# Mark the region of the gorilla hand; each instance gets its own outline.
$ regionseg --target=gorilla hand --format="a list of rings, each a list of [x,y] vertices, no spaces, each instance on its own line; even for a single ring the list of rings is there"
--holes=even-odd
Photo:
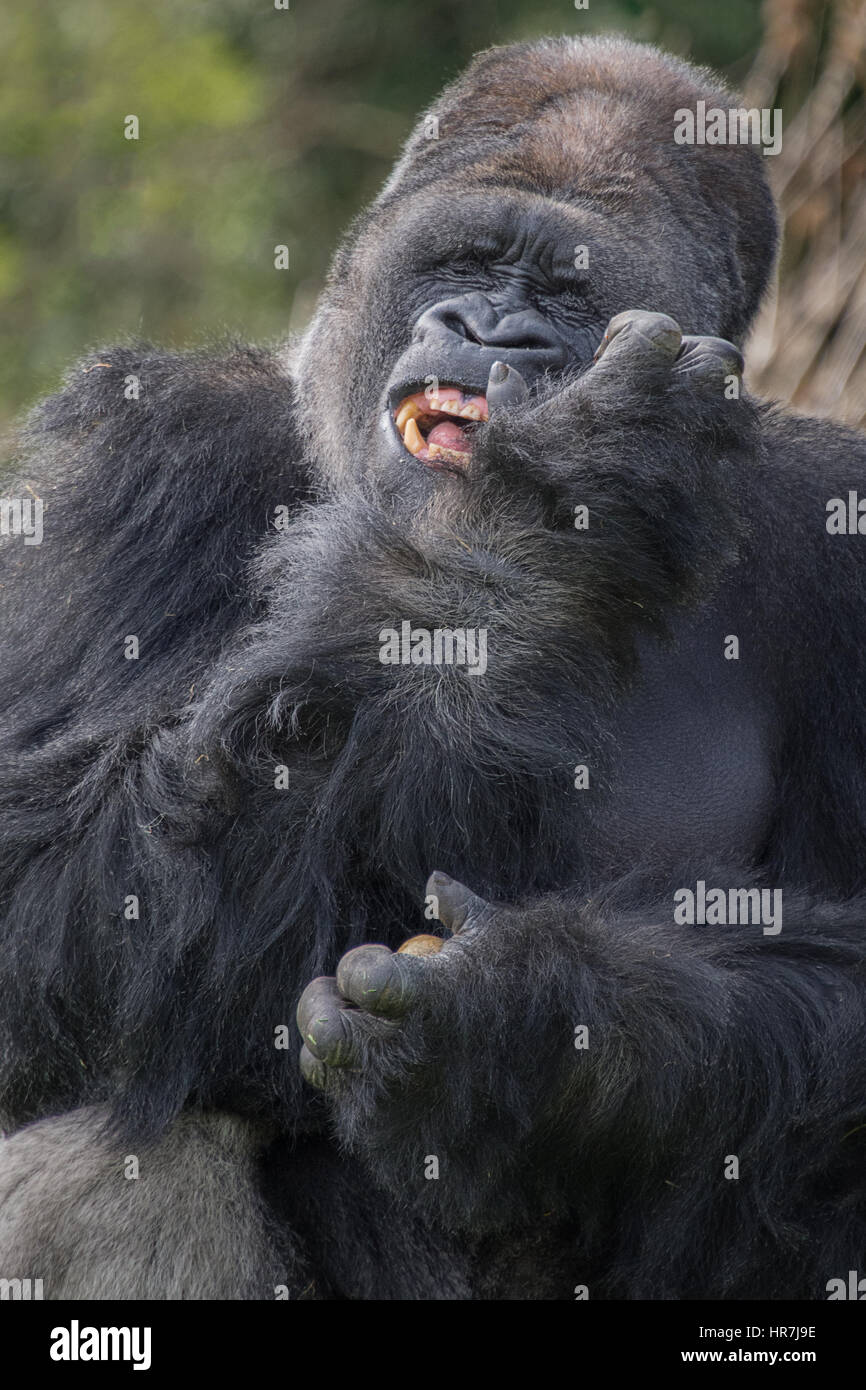
[[[533,1140],[543,1129],[551,1142],[546,1120],[573,1081],[573,1010],[567,985],[580,965],[576,940],[570,931],[527,931],[534,917],[518,909],[492,906],[446,875],[434,873],[426,888],[438,901],[438,919],[454,933],[437,954],[420,958],[392,952],[382,945],[360,945],[341,959],[335,979],[318,978],[305,989],[298,1006],[298,1025],[304,1041],[300,1067],[307,1080],[329,1095],[342,1139],[363,1156],[380,1179],[403,1194],[424,1191],[426,1205],[440,1202],[449,1221],[482,1216],[506,1170],[532,1162]],[[430,1183],[425,1167],[435,1157],[443,1182]]]
[[[445,949],[420,955],[375,944],[365,944],[347,952],[338,965],[336,978],[319,977],[306,988],[298,1004],[297,1021],[304,1043],[300,1059],[302,1073],[311,1084],[325,1090],[338,1087],[341,1075],[366,1065],[379,1042],[391,1036],[397,1024],[437,989],[437,976],[428,964],[431,957],[441,958],[449,969],[455,957],[443,955]],[[489,919],[494,909],[463,885],[436,870],[427,883],[426,896],[435,898],[437,918],[453,933],[462,932],[461,947]]]
[[[593,361],[605,360],[605,371],[624,369],[632,378],[644,375],[649,382],[661,372],[669,371],[675,383],[686,377],[690,386],[706,389],[724,399],[724,389],[733,377],[741,378],[744,364],[741,352],[732,343],[718,337],[683,336],[679,327],[670,316],[642,311],[628,311],[615,316],[609,323]]]
[[[528,389],[518,370],[498,361],[491,370],[486,393],[491,419],[503,428],[557,438],[564,427],[576,444],[589,429],[616,428],[631,416],[649,432],[657,434],[667,419],[671,426],[679,425],[682,409],[689,410],[693,428],[699,427],[707,413],[718,414],[718,422],[738,416],[743,359],[738,347],[722,338],[685,335],[669,315],[629,310],[612,318],[589,367],[553,393],[543,393],[540,402],[528,403]],[[515,417],[501,414],[513,406],[525,407]],[[487,437],[503,433],[489,427]]]
[[[689,377],[692,386],[722,393],[733,376],[741,377],[744,365],[741,351],[727,340],[715,337],[683,336],[676,322],[667,315],[638,311],[628,311],[615,316],[610,322],[592,361],[597,364],[606,355],[606,371],[623,369],[628,375],[632,389],[643,378],[649,386],[660,372],[669,368],[674,378]],[[529,398],[529,389],[519,371],[514,367],[498,360],[491,369],[485,395],[491,416],[505,407],[521,404]],[[607,351],[616,338],[616,348]]]
[[[489,478],[508,495],[535,493],[545,499],[547,522],[553,529],[576,531],[588,582],[611,622],[630,611],[633,621],[660,622],[666,606],[706,594],[720,572],[734,559],[743,526],[731,487],[732,464],[756,456],[756,417],[751,403],[741,395],[742,355],[734,345],[717,337],[684,336],[668,315],[632,310],[612,318],[591,365],[560,388],[527,398],[517,371],[495,364],[488,387],[490,422],[479,430],[472,463],[477,476]]]

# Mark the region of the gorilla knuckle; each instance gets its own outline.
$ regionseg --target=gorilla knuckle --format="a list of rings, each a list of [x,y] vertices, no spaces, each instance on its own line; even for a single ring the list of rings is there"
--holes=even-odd
[[[682,331],[674,319],[665,314],[645,311],[626,311],[611,319],[599,348],[598,361],[607,359],[608,365],[615,359],[646,358],[657,359],[660,364],[668,364],[674,360],[682,342]]]
[[[337,971],[337,985],[342,996],[367,1012],[398,1015],[406,1011],[418,993],[418,970],[424,968],[422,960],[391,952],[387,947],[375,945],[362,945],[347,953],[340,961]]]
[[[709,336],[686,336],[683,341],[675,366],[676,372],[689,371],[723,374],[742,374],[744,367],[744,358],[740,349],[725,339]]]
[[[313,1053],[305,1043],[301,1050],[299,1061],[301,1075],[307,1083],[320,1090],[327,1090],[332,1080],[330,1070],[327,1064]]]

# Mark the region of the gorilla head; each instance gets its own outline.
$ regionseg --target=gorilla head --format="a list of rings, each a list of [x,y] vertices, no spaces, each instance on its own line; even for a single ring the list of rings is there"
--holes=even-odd
[[[517,369],[530,388],[544,389],[588,364],[609,319],[625,306],[668,313],[688,332],[742,341],[769,277],[776,243],[775,215],[759,152],[747,146],[683,146],[674,144],[675,112],[702,100],[725,109],[737,102],[709,75],[632,42],[561,39],[491,50],[479,56],[420,121],[383,192],[357,223],[335,260],[330,285],[297,358],[298,399],[315,452],[335,480],[372,469],[393,483],[411,481],[422,491],[451,483],[469,464],[473,422],[487,418],[488,374],[496,361]]]

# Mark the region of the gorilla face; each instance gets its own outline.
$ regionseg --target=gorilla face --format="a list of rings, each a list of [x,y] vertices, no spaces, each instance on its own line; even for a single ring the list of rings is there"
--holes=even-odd
[[[518,372],[531,392],[553,389],[588,365],[608,321],[622,309],[646,309],[671,315],[685,331],[741,340],[767,280],[775,248],[774,212],[758,152],[746,146],[704,148],[674,145],[674,112],[701,99],[724,106],[732,99],[692,70],[637,44],[568,40],[483,53],[423,118],[379,199],[358,222],[334,261],[329,288],[294,362],[302,417],[329,484],[370,474],[390,491],[409,484],[417,497],[470,473],[473,434],[487,418],[489,373],[497,361]]]
[[[395,485],[407,475],[452,478],[467,471],[474,428],[488,418],[487,392],[491,369],[498,361],[515,369],[532,392],[589,363],[611,313],[583,272],[575,267],[576,247],[601,230],[598,214],[517,190],[466,187],[455,191],[444,210],[436,183],[404,204],[375,213],[350,254],[338,287],[327,295],[302,351],[297,373],[302,401],[317,398],[325,360],[331,363],[324,379],[345,381],[338,394],[351,405],[337,420],[327,404],[307,414],[320,457],[345,460],[345,473],[371,472]]]
[[[566,253],[574,234],[563,209],[534,206],[531,200],[500,196],[492,209],[488,200],[469,196],[449,220],[446,236],[423,252],[417,231],[411,242],[416,247],[413,295],[422,308],[411,323],[409,343],[396,356],[382,401],[383,453],[399,468],[407,452],[428,468],[454,475],[468,471],[474,427],[488,418],[488,390],[492,368],[499,362],[516,372],[519,393],[588,362],[600,336],[598,313]],[[498,218],[498,231],[491,233],[492,212]]]

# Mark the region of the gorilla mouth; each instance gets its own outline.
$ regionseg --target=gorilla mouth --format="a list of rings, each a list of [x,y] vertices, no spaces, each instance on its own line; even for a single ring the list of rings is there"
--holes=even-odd
[[[393,420],[407,452],[432,467],[464,470],[468,467],[472,447],[471,426],[488,421],[488,404],[484,394],[471,394],[456,386],[444,386],[435,391],[423,390],[404,396],[393,411]]]

